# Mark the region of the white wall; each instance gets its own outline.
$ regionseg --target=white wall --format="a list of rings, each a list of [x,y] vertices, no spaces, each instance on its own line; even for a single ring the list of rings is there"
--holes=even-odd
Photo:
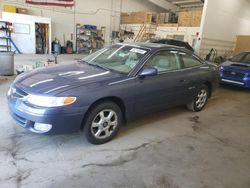
[[[209,51],[213,47],[217,49],[219,53],[219,55],[223,55],[228,53],[233,50],[236,35],[250,35],[250,0],[206,0],[204,8],[204,17],[202,22],[201,41],[200,55],[205,56]]]
[[[12,32],[12,39],[21,52],[22,53],[27,53],[32,54],[36,53],[36,43],[35,28],[35,24],[36,22],[39,23],[49,24],[49,33],[51,33],[51,20],[50,18],[34,16],[27,15],[21,14],[9,13],[3,12],[2,15],[2,19],[5,21],[11,22],[13,24],[14,28],[14,32]],[[19,24],[23,25],[23,24],[29,27],[29,33],[17,33],[15,30],[15,24]],[[50,38],[49,37],[50,51],[51,49],[51,34],[49,34]]]
[[[65,35],[66,41],[71,39],[71,34],[75,34],[75,23],[86,24],[90,24],[95,25],[99,27],[104,26],[106,27],[106,37],[105,35],[106,42],[110,42],[110,35],[112,30],[119,30],[120,12],[145,11],[162,11],[162,9],[151,3],[146,0],[83,0],[75,0],[76,4],[73,8],[56,7],[42,6],[34,6],[26,4],[24,0],[3,0],[3,4],[12,4],[16,6],[25,8],[29,9],[30,14],[40,16],[50,17],[52,21],[52,40],[56,37],[60,40],[63,46],[63,36]]]

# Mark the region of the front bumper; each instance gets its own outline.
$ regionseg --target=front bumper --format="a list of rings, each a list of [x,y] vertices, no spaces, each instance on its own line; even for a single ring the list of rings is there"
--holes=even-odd
[[[227,77],[222,76],[220,79],[220,82],[223,83],[229,84],[242,87],[246,88],[250,88],[250,78],[237,79],[233,78]]]
[[[242,87],[246,88],[250,88],[250,77],[249,73],[247,73],[243,71],[238,70],[228,69],[222,68],[224,69],[220,70],[220,82],[228,84]]]
[[[22,100],[14,98],[10,96],[8,98],[8,104],[11,116],[16,121],[18,125],[30,131],[38,133],[34,128],[35,123],[51,124],[52,128],[47,132],[40,134],[63,134],[76,132],[81,129],[83,119],[85,114],[87,110],[87,107],[81,108],[71,108],[67,107],[53,108],[46,108],[32,107],[24,103]]]

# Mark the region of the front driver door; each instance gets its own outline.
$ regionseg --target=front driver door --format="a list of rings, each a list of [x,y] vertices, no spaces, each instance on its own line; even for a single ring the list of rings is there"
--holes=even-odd
[[[154,76],[149,76],[143,77],[137,76],[136,85],[135,111],[138,114],[143,114],[164,109],[174,105],[181,104],[185,97],[186,91],[184,91],[185,85],[185,77],[181,71],[181,65],[177,51],[169,51],[165,50],[158,52],[154,55],[147,61],[142,69],[146,67],[154,68],[158,70],[158,74]]]

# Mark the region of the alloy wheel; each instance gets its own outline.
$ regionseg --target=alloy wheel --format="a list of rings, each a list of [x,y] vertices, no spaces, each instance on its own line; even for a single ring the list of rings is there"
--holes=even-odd
[[[208,95],[207,91],[205,90],[207,89],[202,89],[198,94],[195,102],[198,109],[199,107],[199,109],[203,108],[206,103]]]
[[[91,132],[94,137],[98,139],[104,139],[110,137],[115,130],[118,124],[118,117],[115,111],[114,111],[110,109],[107,109],[100,111],[95,117],[92,122],[91,127]]]

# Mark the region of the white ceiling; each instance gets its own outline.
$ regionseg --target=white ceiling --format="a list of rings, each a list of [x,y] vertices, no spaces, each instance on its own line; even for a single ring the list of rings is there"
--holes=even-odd
[[[181,9],[187,9],[198,8],[202,8],[204,3],[204,0],[165,0],[173,4],[174,5],[178,6]]]

